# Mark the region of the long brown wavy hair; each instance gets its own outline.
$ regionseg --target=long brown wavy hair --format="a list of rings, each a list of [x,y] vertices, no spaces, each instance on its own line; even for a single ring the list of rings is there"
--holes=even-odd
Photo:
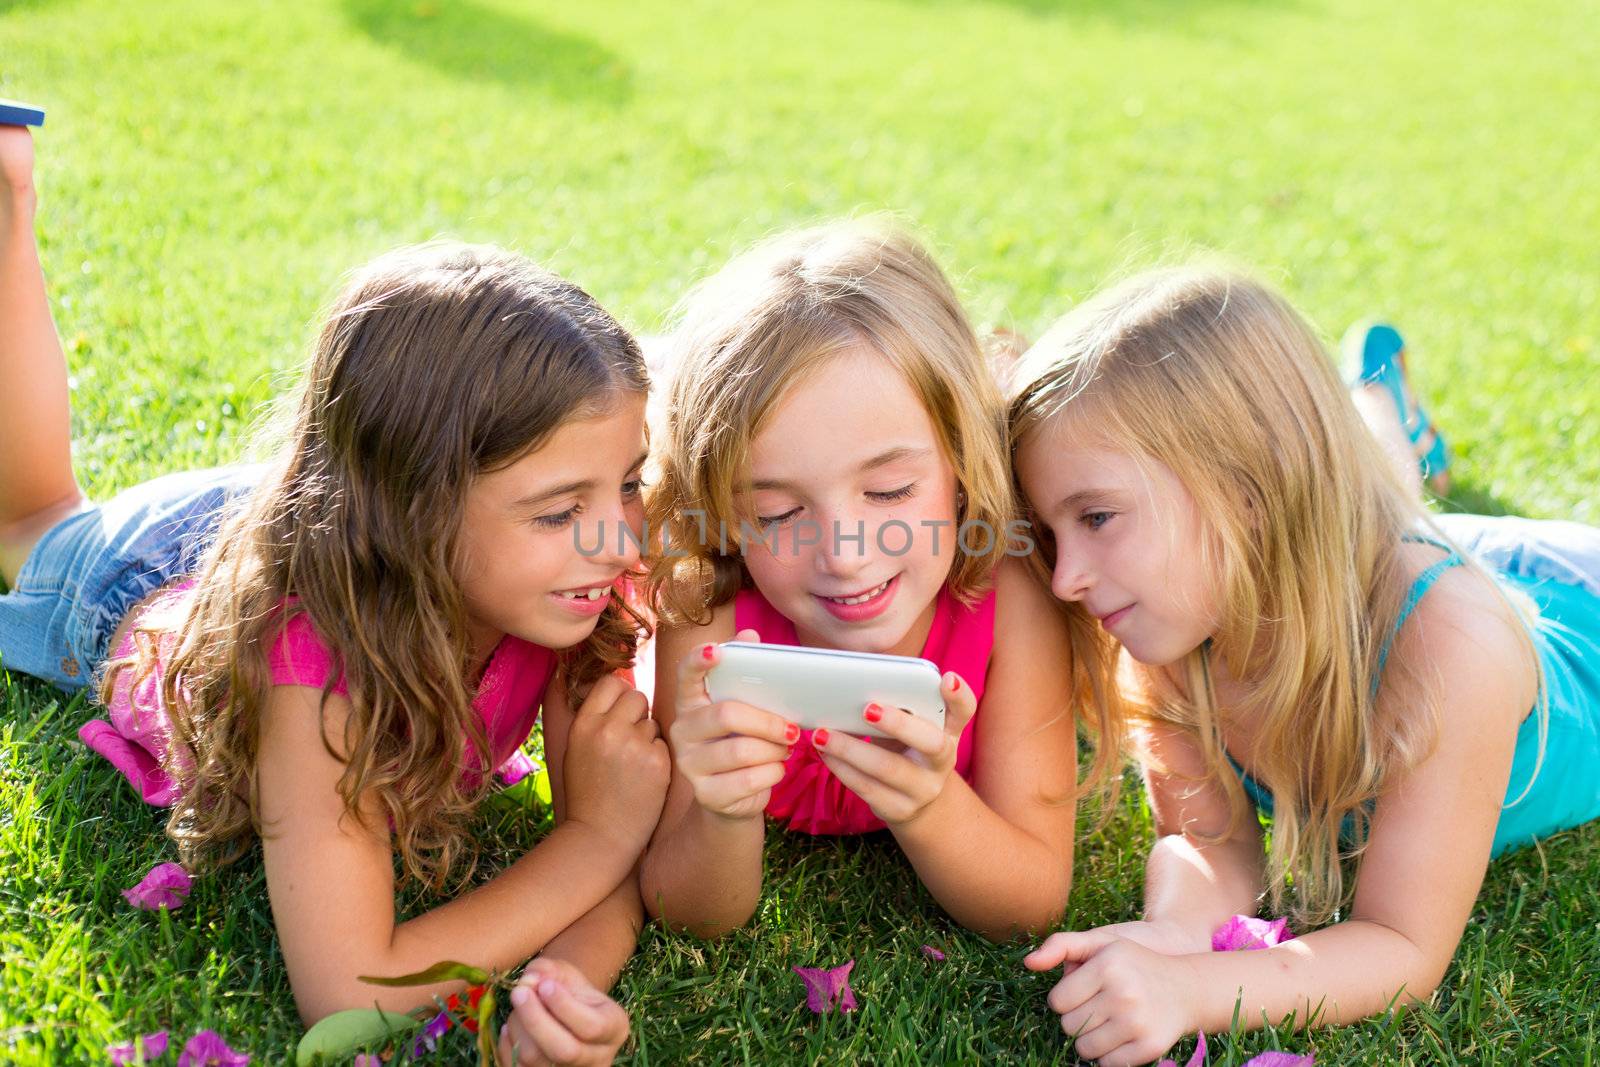
[[[200,560],[191,594],[140,620],[134,655],[109,664],[100,689],[105,698],[122,670],[147,678],[161,648],[168,654],[159,689],[173,726],[168,762],[183,787],[167,828],[186,860],[201,865],[232,860],[259,831],[256,785],[260,716],[271,685],[266,650],[288,620],[305,614],[336,664],[323,688],[323,703],[342,677],[351,709],[337,747],[325,733],[324,746],[347,764],[338,786],[346,811],[359,818],[358,798],[372,794],[388,816],[406,879],[438,888],[474,853],[462,825],[491,779],[484,726],[474,711],[466,608],[458,584],[458,545],[467,491],[476,476],[507,466],[536,449],[566,422],[605,412],[624,395],[645,393],[649,384],[639,345],[590,295],[519,256],[493,247],[437,242],[389,252],[353,275],[325,318],[266,478],[239,503]],[[629,665],[645,620],[620,598],[614,598],[591,637],[560,657],[558,672],[571,693],[581,694],[604,672]]]
[[[1115,742],[1141,721],[1170,723],[1193,733],[1203,750],[1208,776],[1230,796],[1234,828],[1255,815],[1227,756],[1223,733],[1234,716],[1257,725],[1252,772],[1275,797],[1266,884],[1270,907],[1308,926],[1331,919],[1354,891],[1346,866],[1360,863],[1373,803],[1395,776],[1422,762],[1437,741],[1440,708],[1425,665],[1385,656],[1412,583],[1404,542],[1423,527],[1439,542],[1449,542],[1405,486],[1363,423],[1311,325],[1277,291],[1234,269],[1199,264],[1147,271],[1103,292],[1054,325],[1020,362],[1011,404],[1012,440],[1017,444],[1052,420],[1062,418],[1135,457],[1157,460],[1172,470],[1195,501],[1209,536],[1203,565],[1220,576],[1223,615],[1217,634],[1168,673],[1125,663]],[[1218,707],[1209,669],[1219,659],[1245,687],[1241,707]],[[1379,705],[1377,679],[1406,698]],[[1349,839],[1341,831],[1347,817],[1357,831]]]

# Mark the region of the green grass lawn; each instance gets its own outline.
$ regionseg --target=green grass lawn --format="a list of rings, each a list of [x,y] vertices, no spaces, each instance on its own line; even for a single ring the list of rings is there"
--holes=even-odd
[[[1435,416],[1456,447],[1462,506],[1600,522],[1600,141],[1600,6],[1590,0],[1489,5],[1288,0],[890,0],[791,4],[342,0],[296,4],[0,0],[0,92],[50,109],[39,143],[44,260],[74,376],[79,478],[98,496],[174,468],[235,459],[266,400],[292,375],[317,313],[343,271],[391,245],[446,234],[513,245],[581,283],[633,327],[657,330],[689,282],[756,237],[793,224],[870,209],[899,211],[932,239],[980,320],[1035,331],[1117,271],[1190,249],[1222,249],[1278,280],[1330,336],[1368,312],[1398,317]],[[154,813],[73,738],[88,709],[20,676],[0,674],[0,1062],[87,1062],[139,1031],[214,1027],[267,1063],[281,1060],[300,1035],[255,860],[201,881],[186,908],[166,916],[131,911],[117,892],[174,854]],[[768,850],[768,889],[752,929],[711,946],[651,931],[619,987],[636,1020],[632,1062],[1070,1062],[1043,996],[1049,980],[1021,971],[1022,946],[990,947],[944,920],[886,837],[843,841],[779,839]],[[1329,1063],[1590,1063],[1600,1012],[1600,828],[1589,827],[1497,863],[1434,1007],[1340,1031],[1214,1039],[1212,1063],[1232,1064],[1275,1041]],[[1133,796],[1105,833],[1080,842],[1071,922],[1090,925],[1135,915],[1149,822]],[[854,959],[860,1011],[813,1021],[790,967]],[[542,819],[525,792],[490,803],[483,828],[493,870],[536,840]],[[454,1033],[439,1063],[470,1058]]]

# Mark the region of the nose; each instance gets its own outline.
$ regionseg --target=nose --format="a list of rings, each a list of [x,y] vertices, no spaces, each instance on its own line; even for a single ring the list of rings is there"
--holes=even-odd
[[[1056,598],[1066,602],[1075,602],[1084,599],[1090,590],[1092,583],[1088,570],[1083,564],[1082,558],[1058,549],[1051,579],[1051,591]]]
[[[835,578],[846,578],[861,571],[868,558],[869,548],[874,535],[861,518],[840,512],[826,514],[819,512],[817,535],[819,539],[813,552],[813,566],[819,573]]]
[[[606,567],[621,570],[632,570],[640,563],[643,541],[646,535],[643,524],[642,507],[633,502],[620,499],[610,513],[604,516],[598,525],[603,534],[599,552],[589,557],[595,562]]]

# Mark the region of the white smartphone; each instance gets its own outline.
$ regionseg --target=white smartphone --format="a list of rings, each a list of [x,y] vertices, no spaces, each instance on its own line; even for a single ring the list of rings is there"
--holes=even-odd
[[[707,690],[713,701],[736,700],[780,715],[806,729],[822,728],[878,737],[888,736],[862,717],[867,703],[902,708],[943,728],[945,715],[940,669],[927,659],[785,645],[733,641],[721,644],[720,660],[706,675]]]

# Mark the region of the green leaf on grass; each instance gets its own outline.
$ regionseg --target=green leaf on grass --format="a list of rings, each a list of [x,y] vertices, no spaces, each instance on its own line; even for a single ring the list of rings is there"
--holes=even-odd
[[[422,1022],[407,1015],[371,1008],[341,1011],[325,1017],[308,1030],[299,1043],[296,1055],[296,1067],[310,1067],[319,1062],[343,1061],[358,1049],[378,1043],[386,1043],[421,1027]]]

